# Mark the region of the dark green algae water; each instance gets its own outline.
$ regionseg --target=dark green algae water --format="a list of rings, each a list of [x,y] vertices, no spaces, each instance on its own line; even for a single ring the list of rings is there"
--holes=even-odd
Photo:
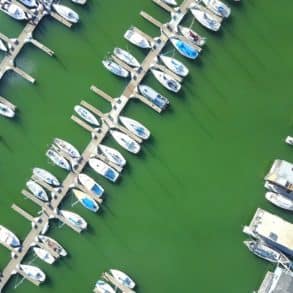
[[[152,138],[144,144],[141,155],[134,156],[117,147],[127,158],[128,164],[118,184],[113,185],[89,171],[106,189],[106,202],[100,215],[91,214],[79,205],[71,206],[74,200],[71,194],[63,206],[80,214],[89,222],[89,229],[80,236],[66,227],[61,228],[57,223],[52,223],[49,235],[61,242],[71,255],[50,266],[36,259],[33,263],[46,271],[48,281],[38,289],[26,281],[16,291],[20,293],[49,292],[91,292],[96,280],[103,271],[112,268],[119,268],[129,273],[138,282],[138,292],[204,292],[247,293],[258,287],[266,271],[272,266],[248,253],[242,242],[245,238],[241,231],[244,224],[248,224],[258,206],[290,219],[290,215],[272,206],[264,200],[263,177],[276,157],[293,161],[292,149],[283,143],[284,136],[292,134],[292,102],[293,44],[291,39],[292,1],[286,0],[281,5],[276,1],[259,1],[245,0],[238,4],[231,2],[232,16],[217,34],[210,33],[195,23],[193,27],[208,38],[208,44],[199,60],[192,62],[175,55],[187,64],[191,72],[178,96],[165,91],[150,75],[144,81],[170,98],[171,107],[160,116],[139,102],[130,102],[124,114],[143,122],[152,131]],[[51,58],[32,46],[27,45],[17,59],[17,65],[37,78],[37,82],[34,86],[12,73],[7,74],[0,84],[0,94],[7,97],[19,107],[17,118],[12,121],[1,118],[0,166],[1,178],[0,223],[12,229],[22,240],[30,228],[30,224],[9,208],[15,202],[36,216],[38,209],[34,204],[22,198],[20,193],[34,166],[46,168],[61,178],[65,177],[65,172],[49,164],[44,154],[53,137],[65,138],[83,150],[89,140],[89,134],[69,119],[74,105],[83,98],[104,111],[109,110],[109,105],[89,91],[89,85],[95,84],[113,96],[120,95],[127,82],[114,77],[102,67],[101,61],[114,46],[126,47],[142,61],[145,52],[128,44],[121,36],[132,23],[153,36],[158,34],[158,30],[138,16],[140,10],[145,10],[162,21],[168,21],[168,15],[148,0],[132,1],[90,1],[86,7],[74,7],[81,15],[81,23],[70,30],[51,19],[44,20],[37,30],[36,37],[56,52],[56,57]],[[0,14],[1,31],[12,37],[19,33],[24,26]],[[1,268],[9,260],[9,251],[0,247]],[[19,278],[13,278],[4,292],[12,292]],[[184,24],[189,25],[193,19],[189,15]],[[165,51],[172,55],[173,49],[169,45]],[[116,146],[113,140],[108,138],[106,143]],[[27,262],[33,258],[29,254]]]

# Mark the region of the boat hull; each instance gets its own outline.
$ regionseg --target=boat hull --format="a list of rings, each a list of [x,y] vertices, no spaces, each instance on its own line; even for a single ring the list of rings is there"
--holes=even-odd
[[[169,100],[150,87],[145,85],[142,85],[142,84],[138,86],[139,92],[146,98],[162,110],[166,109],[169,104]]]
[[[33,170],[33,174],[37,177],[50,185],[56,186],[60,186],[60,183],[58,179],[53,175],[47,171],[43,169],[39,168],[34,168]]]
[[[9,107],[6,105],[2,103],[0,103],[0,115],[1,115],[8,118],[12,118],[16,115],[15,114],[14,110]]]
[[[293,200],[290,199],[281,194],[279,194],[271,192],[266,192],[265,197],[265,198],[273,204],[278,207],[286,210],[293,211]]]
[[[128,151],[132,153],[137,154],[140,150],[140,145],[135,141],[131,138],[125,134],[119,131],[113,130],[110,131],[110,132],[112,136],[119,145]]]
[[[211,14],[208,14],[199,10],[200,9],[192,8],[190,10],[199,23],[206,28],[211,30],[213,31],[217,31],[220,29],[221,25],[221,23],[215,20]]]
[[[48,196],[46,192],[40,185],[35,182],[31,180],[29,180],[26,184],[27,187],[30,192],[37,198],[45,202],[47,202],[49,200]]]
[[[78,229],[79,229],[83,230],[87,228],[87,222],[80,216],[72,212],[63,210],[60,210],[60,214],[65,218],[74,226]]]
[[[160,59],[164,64],[167,67],[176,74],[180,76],[185,77],[188,75],[189,71],[187,67],[181,62],[174,58],[173,58],[166,56],[160,55]]]
[[[45,262],[49,264],[53,264],[55,261],[55,259],[50,253],[43,249],[36,247],[34,247],[33,250],[38,257]]]
[[[110,161],[116,165],[121,166],[119,167],[124,167],[126,164],[126,160],[122,155],[120,152],[113,148],[101,144],[98,146],[100,150],[107,158]]]
[[[112,182],[116,182],[119,176],[119,173],[115,170],[99,159],[92,158],[90,159],[89,160],[89,164],[91,168],[99,174],[103,176],[107,179]]]
[[[94,115],[88,110],[81,106],[77,105],[74,107],[74,111],[83,119],[87,122],[93,125],[98,126],[100,125],[98,121]]]
[[[153,69],[151,69],[151,71],[155,77],[164,87],[173,92],[178,93],[181,88],[181,84],[174,79],[169,75],[159,70]]]
[[[102,63],[107,70],[108,70],[115,75],[116,75],[123,78],[127,78],[129,76],[129,72],[127,70],[123,68],[115,62],[114,62],[110,60],[103,60]]]
[[[130,66],[135,67],[139,67],[140,65],[140,64],[134,56],[125,50],[124,50],[120,48],[114,48],[114,50],[113,52],[115,56]]]
[[[74,194],[80,203],[87,209],[93,212],[97,212],[99,208],[99,207],[96,202],[85,193],[79,190],[75,189],[72,190]]]
[[[191,59],[195,60],[198,56],[199,55],[197,51],[192,47],[190,45],[175,38],[171,38],[173,39],[170,39],[172,43],[178,52],[185,57]]]
[[[92,193],[93,194],[98,197],[100,197],[103,195],[104,191],[104,189],[96,182],[90,177],[88,175],[80,173],[78,176],[78,179],[81,184],[87,191]]]
[[[28,265],[19,265],[19,269],[25,274],[27,278],[32,280],[35,281],[44,282],[46,278],[46,276],[43,271],[42,271],[38,268],[34,266]]]
[[[118,282],[127,287],[131,289],[133,289],[135,287],[135,283],[128,275],[123,272],[119,270],[114,269],[110,269],[110,271],[113,276]]]
[[[139,122],[127,117],[121,116],[119,118],[123,125],[130,131],[137,136],[143,139],[148,139],[150,135],[150,131],[144,126],[140,123]]]
[[[133,44],[139,47],[144,49],[148,49],[151,48],[151,45],[146,38],[145,38],[138,33],[131,29],[129,31],[128,29],[124,35],[125,40],[126,39]]]
[[[77,23],[79,20],[79,15],[73,10],[68,7],[67,7],[63,5],[57,4],[52,4],[53,7],[57,13],[68,21],[73,23]]]
[[[38,237],[41,242],[42,242],[49,247],[55,252],[59,255],[64,257],[65,255],[66,257],[67,253],[65,249],[55,240],[47,236],[39,235]]]

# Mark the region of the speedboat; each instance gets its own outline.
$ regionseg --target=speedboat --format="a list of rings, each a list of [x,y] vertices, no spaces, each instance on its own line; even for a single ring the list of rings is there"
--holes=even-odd
[[[4,40],[3,42],[0,38],[0,50],[6,52],[7,52],[7,48],[4,42]]]
[[[71,0],[72,2],[78,4],[82,5],[86,4],[87,0]]]
[[[37,2],[35,1],[37,0],[19,0],[21,3],[30,8],[32,8],[38,6]]]
[[[139,91],[143,96],[161,109],[164,110],[169,104],[169,100],[165,97],[160,94],[152,88],[146,85],[140,84],[138,87]]]
[[[281,208],[288,210],[293,211],[293,200],[288,198],[285,196],[281,194],[272,192],[266,192],[265,197],[265,198],[273,204]]]
[[[93,212],[97,212],[99,208],[99,207],[95,201],[85,193],[77,189],[72,189],[73,192],[76,197],[81,204],[86,208]]]
[[[191,29],[183,26],[179,26],[180,31],[184,37],[193,43],[198,46],[203,46],[205,44],[206,40],[207,39],[201,36],[197,33]]]
[[[42,260],[49,264],[53,264],[55,262],[55,258],[47,251],[44,249],[38,247],[34,247],[33,250],[38,257]]]
[[[161,1],[169,5],[176,6],[178,5],[176,1],[174,0],[163,0]]]
[[[6,228],[4,226],[0,225],[0,243],[9,248],[16,248],[21,246],[21,245],[20,241],[16,235]]]
[[[106,69],[113,73],[114,74],[120,77],[127,78],[129,76],[129,72],[121,66],[115,62],[110,59],[106,59],[102,61],[102,63]]]
[[[98,159],[94,158],[90,158],[88,162],[91,168],[99,174],[103,176],[107,179],[113,182],[115,182],[119,176],[119,173],[111,167],[102,161]]]
[[[10,3],[6,10],[8,15],[17,20],[23,20],[27,19],[27,16],[23,9],[19,6],[15,4],[11,3]]]
[[[83,107],[79,105],[77,105],[74,107],[74,111],[82,118],[89,123],[93,125],[98,126],[100,125],[96,117],[90,111]]]
[[[15,113],[13,109],[12,109],[8,106],[3,103],[0,102],[0,115],[10,118],[13,118],[15,115]]]
[[[66,153],[71,157],[75,159],[76,159],[80,158],[80,154],[78,150],[71,144],[63,139],[55,138],[54,140],[54,144],[60,148],[60,149]]]
[[[293,191],[289,191],[286,189],[282,187],[272,183],[268,181],[265,181],[264,187],[268,190],[273,192],[276,193],[281,194],[287,197],[293,198]]]
[[[48,196],[46,192],[43,188],[43,187],[39,185],[39,184],[32,180],[30,180],[26,182],[26,185],[29,191],[37,198],[45,202],[49,201],[49,200]]]
[[[113,148],[109,147],[105,145],[99,144],[99,146],[98,146],[101,152],[106,156],[108,160],[117,165],[121,167],[125,166],[126,162],[125,158],[123,156],[120,152]]]
[[[66,170],[71,171],[71,168],[69,162],[63,157],[55,151],[51,149],[50,149],[46,152],[46,156],[57,166]]]
[[[229,17],[231,12],[231,8],[227,6],[227,5],[222,2],[218,0],[202,0],[202,1],[209,10],[210,10],[217,15],[222,16],[220,17],[225,17],[225,18]]]
[[[185,42],[182,41],[176,38],[170,38],[170,42],[171,41],[173,45],[180,54],[188,58],[193,59],[193,60],[197,58],[199,54],[195,49]]]
[[[30,279],[34,281],[42,282],[45,281],[46,277],[46,276],[42,270],[41,270],[37,267],[29,265],[25,265],[22,264],[18,265],[18,269],[26,276],[26,278]]]
[[[115,140],[120,146],[124,148],[130,152],[135,154],[139,152],[140,150],[140,145],[134,140],[127,135],[122,132],[115,130],[110,130],[110,133]]]
[[[62,256],[66,256],[67,254],[66,250],[55,240],[47,236],[41,235],[39,235],[38,238],[43,244],[47,246],[59,255]]]
[[[119,116],[119,118],[122,124],[130,131],[137,136],[143,139],[148,139],[150,135],[150,131],[144,126],[139,122],[130,118],[123,116]]]
[[[103,195],[104,191],[103,187],[99,185],[96,181],[89,176],[85,174],[81,173],[78,175],[78,179],[81,184],[85,189],[93,194],[98,197],[100,197]]]
[[[151,45],[149,41],[139,33],[138,32],[133,29],[135,28],[130,28],[129,31],[128,29],[124,35],[125,40],[126,39],[133,44],[141,48],[151,48]]]
[[[162,55],[159,55],[160,59],[164,64],[167,68],[174,72],[174,73],[183,77],[187,76],[189,72],[188,68],[181,62],[178,60],[174,58]]]
[[[104,293],[115,293],[116,291],[107,283],[101,280],[99,280],[96,282],[95,289],[95,293],[97,289],[97,292]]]
[[[79,20],[79,16],[75,11],[68,7],[60,4],[54,4],[52,5],[56,12],[61,16],[70,22],[75,23],[77,23]]]
[[[197,19],[199,23],[203,25],[205,27],[213,31],[217,31],[220,29],[221,23],[216,20],[211,13],[204,12],[196,7],[191,7],[190,10],[195,18]]]
[[[110,272],[117,281],[123,285],[131,289],[133,289],[135,287],[135,283],[128,275],[123,272],[119,270],[114,269],[110,269]]]
[[[66,219],[74,226],[78,229],[79,229],[83,230],[87,228],[87,223],[82,217],[77,214],[70,211],[64,210],[59,210],[60,214]]]
[[[140,65],[140,64],[136,58],[131,54],[127,51],[120,48],[116,47],[113,52],[115,56],[130,66],[135,67],[139,67]]]
[[[177,93],[181,88],[181,84],[169,75],[159,70],[155,69],[151,69],[151,71],[155,77],[164,87],[173,92]]]
[[[293,137],[289,136],[287,136],[285,140],[286,143],[290,145],[293,145]]]
[[[43,169],[39,168],[33,168],[33,174],[40,179],[45,182],[49,184],[50,185],[56,186],[60,186],[60,182],[59,181],[54,175],[47,171]]]

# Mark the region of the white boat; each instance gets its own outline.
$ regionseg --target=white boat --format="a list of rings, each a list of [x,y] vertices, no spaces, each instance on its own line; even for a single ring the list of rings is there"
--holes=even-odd
[[[144,126],[139,122],[133,119],[123,116],[119,116],[119,118],[122,124],[130,131],[137,136],[143,139],[148,139],[150,135],[150,131]]]
[[[100,197],[103,195],[104,191],[103,187],[99,185],[96,181],[89,176],[85,174],[81,173],[78,175],[78,179],[81,184],[85,189],[93,194],[98,197]]]
[[[90,111],[83,107],[79,105],[77,105],[74,107],[74,111],[82,118],[89,123],[93,125],[98,126],[100,125],[96,117]]]
[[[108,160],[117,165],[121,167],[125,166],[126,162],[125,158],[123,156],[120,152],[113,148],[109,147],[105,145],[99,144],[99,146],[98,146],[102,153],[106,156]]]
[[[47,246],[59,255],[62,256],[66,256],[67,254],[66,250],[55,240],[47,236],[41,235],[39,235],[38,238],[43,244]]]
[[[70,211],[64,210],[59,210],[60,214],[66,219],[74,226],[79,229],[83,230],[87,228],[87,223],[82,217],[77,214]]]
[[[84,5],[86,4],[87,0],[71,0],[72,2],[77,4]]]
[[[75,159],[76,159],[80,158],[80,154],[78,150],[71,144],[63,139],[55,138],[54,140],[54,144],[60,148],[60,149],[66,153],[71,157]]]
[[[0,50],[6,52],[7,52],[7,48],[4,42],[4,40],[3,42],[0,38]]]
[[[38,6],[38,4],[36,0],[19,0],[21,3],[30,8],[32,8]]]
[[[102,63],[106,69],[113,73],[114,74],[120,77],[127,78],[129,76],[129,72],[121,66],[115,62],[110,59],[106,59],[102,61]]]
[[[184,37],[193,43],[198,46],[203,46],[206,42],[206,38],[205,38],[201,36],[197,33],[191,29],[183,26],[179,26],[180,31]]]
[[[116,47],[113,52],[115,56],[130,66],[135,67],[139,67],[140,65],[140,64],[136,58],[131,54],[127,51],[120,48]]]
[[[12,109],[8,106],[3,103],[0,102],[0,115],[10,118],[13,118],[15,115],[15,113],[13,109]]]
[[[212,11],[215,14],[226,18],[230,16],[231,12],[231,8],[227,6],[227,5],[222,2],[218,0],[202,0],[202,1],[208,9]]]
[[[288,198],[285,196],[281,194],[272,192],[267,192],[266,191],[265,198],[273,204],[277,206],[286,210],[288,210],[293,211],[293,200]]]
[[[44,249],[38,247],[34,247],[33,250],[34,252],[40,259],[49,264],[53,264],[55,262],[55,258],[47,251]]]
[[[113,276],[118,282],[131,289],[133,289],[135,287],[135,283],[128,275],[123,272],[119,270],[114,269],[110,269],[110,271]]]
[[[155,77],[164,87],[173,92],[177,93],[181,88],[181,84],[169,75],[159,70],[155,69],[151,69],[151,71]]]
[[[268,190],[273,192],[281,194],[287,197],[289,197],[293,199],[293,191],[290,191],[282,187],[272,183],[268,181],[265,181],[264,187]]]
[[[195,18],[197,19],[199,23],[203,25],[205,27],[213,31],[217,31],[220,29],[221,25],[221,23],[216,20],[212,14],[205,12],[204,12],[199,9],[195,7],[191,7],[190,10]]]
[[[66,170],[70,171],[71,169],[69,162],[63,157],[55,151],[51,149],[50,149],[46,152],[46,156],[57,166]]]
[[[4,226],[0,225],[0,243],[9,248],[16,248],[21,246],[21,245],[20,241],[16,235],[6,228]]]
[[[29,191],[36,197],[41,200],[45,202],[49,201],[49,200],[48,196],[46,192],[43,188],[43,187],[39,185],[39,184],[32,180],[30,180],[26,182],[26,185]]]
[[[163,0],[161,1],[169,5],[174,6],[178,6],[177,2],[174,0]]]
[[[78,200],[84,207],[93,212],[97,212],[99,208],[98,204],[90,197],[85,193],[77,189],[72,189],[72,190],[74,194]]]
[[[289,136],[287,136],[285,140],[286,143],[290,145],[293,145],[293,137]]]
[[[185,57],[189,58],[190,59],[196,59],[199,55],[198,51],[194,49],[195,48],[191,46],[187,43],[180,40],[176,38],[173,37],[169,39],[173,45],[179,53]]]
[[[124,35],[124,38],[133,44],[141,48],[151,48],[151,45],[149,41],[144,37],[136,31],[135,32],[134,28],[130,28],[129,31],[128,29]]]
[[[40,179],[45,182],[49,184],[50,185],[56,186],[60,186],[60,183],[58,179],[53,175],[49,172],[43,169],[39,168],[33,168],[33,174]]]
[[[8,15],[9,15],[13,18],[19,20],[23,20],[27,19],[27,16],[23,9],[19,6],[15,4],[11,3],[10,3],[6,10]]]
[[[176,74],[183,77],[187,76],[189,72],[188,68],[181,62],[178,60],[174,58],[162,55],[159,55],[160,59],[164,64],[165,66]]]
[[[127,135],[119,131],[115,130],[110,130],[110,133],[115,140],[120,146],[124,148],[130,152],[135,154],[139,152],[140,150],[140,145],[135,141]]]
[[[22,264],[18,265],[18,269],[26,276],[26,278],[30,279],[34,281],[42,282],[45,281],[46,277],[46,276],[42,270],[41,270],[37,267],[29,265],[25,265]]]
[[[116,291],[107,283],[101,280],[98,280],[96,283],[94,292],[107,293],[115,293]]]
[[[115,182],[119,176],[119,173],[115,170],[102,161],[98,159],[94,158],[90,158],[88,162],[91,168],[99,174],[103,176],[107,179],[113,182]]]
[[[70,22],[75,23],[77,23],[79,20],[79,16],[75,11],[68,7],[60,4],[54,4],[52,5],[56,12],[61,16]]]

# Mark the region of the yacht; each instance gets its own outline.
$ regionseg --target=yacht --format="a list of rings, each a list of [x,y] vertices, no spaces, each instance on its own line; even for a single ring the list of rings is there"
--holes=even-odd
[[[176,38],[170,38],[170,40],[173,45],[180,54],[190,59],[194,59],[193,60],[197,58],[199,54],[195,49],[188,44]]]
[[[231,8],[227,6],[227,5],[222,2],[218,0],[202,0],[202,1],[208,9],[212,11],[215,14],[219,16],[224,17],[226,18],[230,16],[231,12]]]
[[[84,5],[86,4],[87,0],[71,0],[72,2],[77,4]]]
[[[107,293],[115,293],[116,291],[107,283],[101,280],[98,280],[96,283],[94,292]]]
[[[4,42],[4,40],[3,42],[0,38],[0,50],[6,52],[7,52],[7,48]]]
[[[70,211],[64,210],[59,210],[60,214],[74,226],[78,229],[79,229],[83,230],[87,228],[87,223],[82,217],[77,214]]]
[[[51,149],[50,149],[46,152],[46,156],[57,166],[66,170],[71,171],[70,163],[63,157],[55,151]]]
[[[71,157],[75,159],[79,159],[80,158],[80,154],[79,152],[73,145],[66,141],[58,138],[55,138],[54,140],[54,144],[59,148],[66,153]]]
[[[0,102],[0,115],[10,118],[12,118],[16,115],[15,114],[14,110],[5,104]]]
[[[99,174],[103,176],[107,179],[113,182],[115,182],[119,176],[119,173],[108,165],[102,161],[98,159],[94,158],[90,158],[89,160],[89,164],[91,168]]]
[[[159,55],[160,59],[164,64],[165,66],[176,74],[183,77],[187,76],[189,72],[188,68],[181,62],[178,60],[174,58],[162,55]]]
[[[6,9],[8,15],[17,20],[25,20],[29,18],[27,16],[23,9],[19,6],[15,4],[11,3],[7,4],[9,5]]]
[[[283,195],[292,199],[293,199],[293,191],[289,191],[286,189],[282,187],[272,183],[268,181],[265,181],[264,187],[268,190],[273,192],[276,193]]]
[[[191,29],[183,26],[179,26],[179,29],[182,35],[187,39],[193,43],[198,46],[203,46],[206,42],[206,38],[205,38],[201,36],[197,33]]]
[[[139,91],[143,96],[161,109],[164,110],[169,104],[169,100],[165,97],[160,94],[152,88],[146,85],[140,84],[138,87]]]
[[[60,4],[53,4],[52,6],[57,13],[68,21],[73,23],[77,23],[79,20],[79,16],[75,11],[68,7]]]
[[[144,37],[136,31],[135,32],[134,28],[130,28],[129,31],[128,29],[124,35],[124,38],[133,44],[141,48],[147,49],[145,48],[151,48],[151,45],[149,41]]]
[[[93,125],[98,126],[100,125],[96,117],[90,111],[83,107],[78,105],[77,104],[74,108],[74,111],[82,118],[89,123]]]
[[[42,270],[41,270],[37,267],[29,265],[24,265],[20,264],[19,263],[18,268],[26,277],[27,278],[33,281],[42,282],[44,282],[46,278],[46,276]]]
[[[181,84],[169,75],[159,70],[155,69],[151,69],[151,71],[155,77],[164,87],[173,92],[177,93],[181,88]]]
[[[131,289],[133,289],[135,287],[135,283],[128,275],[123,272],[119,270],[114,269],[110,269],[110,272],[117,281],[123,285]]]
[[[17,248],[21,246],[21,244],[17,236],[9,230],[3,226],[1,224],[0,226],[0,243],[9,248]]]
[[[120,48],[116,47],[113,52],[115,56],[130,66],[135,67],[139,67],[140,65],[140,64],[136,58],[131,54],[127,51]]]
[[[99,208],[99,207],[95,201],[85,193],[77,189],[72,189],[72,190],[74,194],[78,200],[84,207],[93,212],[97,212]]]
[[[105,156],[108,160],[117,165],[121,167],[125,166],[126,162],[125,158],[123,156],[120,152],[113,148],[109,147],[105,145],[99,144],[98,148]]]
[[[43,244],[47,246],[59,255],[62,256],[66,256],[67,254],[66,250],[55,240],[47,236],[41,235],[39,235],[38,238]]]
[[[273,204],[277,206],[286,210],[293,211],[293,200],[288,198],[285,196],[281,194],[272,192],[266,192],[265,197],[265,198]]]
[[[48,195],[47,194],[43,187],[39,185],[39,184],[32,180],[30,180],[26,182],[26,185],[29,191],[37,198],[45,202],[49,201]]]
[[[49,184],[50,185],[56,186],[60,186],[60,183],[58,179],[52,174],[44,169],[38,168],[33,168],[33,174],[41,180]]]
[[[289,136],[287,136],[285,140],[286,143],[290,145],[293,145],[293,137]]]
[[[122,132],[115,130],[110,130],[110,133],[115,140],[120,146],[124,148],[130,152],[135,154],[139,152],[140,150],[140,145],[134,140],[127,135]]]
[[[100,197],[103,195],[104,191],[103,187],[99,185],[96,181],[86,174],[81,173],[78,175],[78,179],[80,183],[84,188],[84,189],[98,197]]]
[[[102,63],[106,69],[113,73],[114,74],[120,77],[127,78],[129,76],[129,72],[121,66],[115,62],[110,59],[106,59],[102,61]]]
[[[150,135],[150,131],[144,126],[139,122],[130,118],[123,116],[119,116],[119,118],[122,124],[130,131],[137,136],[143,139],[148,139]]]
[[[161,1],[169,5],[174,6],[178,6],[177,2],[174,0],[163,0]]]
[[[221,23],[217,21],[211,13],[204,12],[196,7],[191,7],[190,10],[195,18],[197,19],[200,24],[201,24],[205,27],[213,31],[217,31],[220,29]]]
[[[30,8],[37,7],[38,5],[37,1],[35,0],[19,0],[21,3]]]
[[[53,264],[55,262],[55,258],[47,251],[44,249],[38,247],[34,247],[33,250],[34,252],[40,259],[49,264]]]

